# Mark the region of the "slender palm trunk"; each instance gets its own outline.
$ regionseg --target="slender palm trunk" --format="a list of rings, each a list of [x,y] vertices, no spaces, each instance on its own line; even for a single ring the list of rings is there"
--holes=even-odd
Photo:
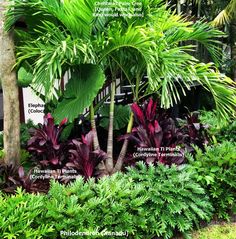
[[[117,161],[113,170],[113,174],[114,173],[121,170],[123,165],[126,154],[127,153],[128,145],[129,142],[128,139],[125,139],[123,144]],[[139,90],[141,79],[142,77],[139,75],[137,75],[136,78],[136,83],[134,99],[133,100],[137,102],[138,102]],[[133,125],[134,117],[133,113],[131,113],[129,121],[127,128],[127,133],[130,133],[132,130]]]
[[[94,113],[94,109],[93,104],[91,104],[90,109],[90,114],[91,126],[93,134],[93,138],[94,150],[99,150],[100,148],[98,137],[97,132],[95,118]]]
[[[181,4],[180,0],[177,0],[176,6],[177,10],[177,14],[180,14],[181,12]]]
[[[201,0],[198,2],[197,11],[197,18],[200,18],[201,16]]]
[[[90,107],[90,113],[91,127],[93,134],[93,142],[94,150],[100,150],[100,147],[98,137],[96,125],[94,114],[94,108],[92,104]],[[96,169],[98,171],[96,172],[98,177],[102,177],[103,176],[108,175],[108,174],[104,161],[103,161],[99,163]]]
[[[14,43],[12,33],[13,32],[7,33],[4,30],[4,16],[5,6],[7,5],[7,1],[0,1],[0,76],[2,83],[3,94],[4,112],[4,151],[5,155],[4,159],[5,163],[10,164],[18,164],[20,160],[20,123],[19,100],[18,89],[16,77],[16,73],[13,69],[15,62]]]
[[[125,139],[121,150],[117,161],[115,166],[113,170],[113,174],[114,173],[121,170],[123,165],[124,161],[128,146],[128,139]],[[131,113],[130,118],[127,129],[127,133],[130,133],[132,129],[133,125],[133,119],[134,121],[133,113]]]
[[[108,134],[107,149],[107,157],[108,157],[106,161],[106,167],[109,173],[111,173],[113,169],[113,130],[114,112],[114,100],[116,87],[115,86],[115,81],[113,78],[111,86],[112,87],[111,92],[110,101],[110,105],[109,122]]]

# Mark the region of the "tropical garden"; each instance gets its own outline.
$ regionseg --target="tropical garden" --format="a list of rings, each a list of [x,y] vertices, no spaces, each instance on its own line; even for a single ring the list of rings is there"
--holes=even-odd
[[[236,124],[235,120],[236,98],[236,0],[213,1],[203,0],[168,1],[158,0],[120,1],[82,0],[16,0],[0,2],[0,76],[4,107],[4,128],[0,136],[0,238],[78,238],[82,236],[89,238],[218,238],[228,230],[228,238],[235,238],[236,192]],[[19,90],[25,87],[31,88],[45,104],[43,123],[37,125],[32,121],[20,122],[19,101]],[[214,233],[207,225],[218,224],[221,229]],[[207,227],[201,231],[196,230]]]

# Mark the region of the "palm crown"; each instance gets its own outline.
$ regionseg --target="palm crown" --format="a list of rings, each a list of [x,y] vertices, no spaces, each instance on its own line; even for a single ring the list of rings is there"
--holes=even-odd
[[[56,81],[60,81],[65,72],[70,70],[88,78],[86,84],[82,77],[76,77],[74,73],[74,82],[80,85],[79,89],[83,89],[89,96],[82,99],[85,103],[76,108],[76,114],[83,112],[83,108],[89,106],[98,91],[102,86],[105,80],[104,73],[107,68],[122,70],[127,79],[131,82],[139,75],[147,74],[148,78],[147,94],[151,92],[159,92],[162,107],[168,108],[180,100],[180,93],[184,93],[196,82],[204,87],[212,93],[220,116],[225,117],[233,113],[236,101],[235,96],[235,85],[232,80],[219,72],[213,63],[206,64],[199,61],[192,53],[196,47],[188,41],[198,41],[206,47],[211,55],[216,65],[220,64],[220,48],[218,39],[223,37],[223,33],[213,28],[208,24],[201,21],[194,23],[181,16],[171,12],[161,0],[141,0],[144,17],[98,17],[94,16],[95,0],[66,0],[62,1],[56,0],[15,0],[8,10],[6,28],[10,29],[18,19],[23,18],[27,25],[27,32],[17,29],[18,43],[17,47],[18,67],[26,64],[33,73],[33,84],[37,91],[46,92],[46,100],[51,100],[55,91]],[[88,77],[80,71],[81,67],[89,73],[89,65],[96,69]],[[67,108],[62,117],[72,119],[71,110]],[[75,91],[73,97],[79,92]],[[72,82],[69,88],[73,88]],[[88,66],[83,68],[84,63]],[[91,85],[92,81],[97,83]]]

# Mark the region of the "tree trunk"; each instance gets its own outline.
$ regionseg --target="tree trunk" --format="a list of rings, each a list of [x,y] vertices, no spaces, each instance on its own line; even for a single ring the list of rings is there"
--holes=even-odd
[[[181,1],[179,0],[177,0],[176,6],[177,12],[177,14],[180,14],[181,12]]]
[[[15,62],[14,44],[12,31],[8,33],[4,31],[4,14],[7,1],[0,0],[0,76],[2,83],[3,97],[4,111],[4,152],[5,156],[3,161],[8,164],[19,164],[20,158],[20,121],[19,104],[18,85],[17,87],[16,73],[13,69]]]
[[[99,150],[100,148],[98,137],[97,132],[95,119],[94,115],[94,111],[93,102],[90,107],[90,113],[91,127],[93,134],[93,140],[94,150]]]
[[[115,80],[112,80],[112,86],[111,84],[112,90],[111,88],[110,105],[109,122],[108,134],[107,149],[107,157],[108,157],[106,161],[106,167],[109,173],[112,173],[113,167],[113,130],[114,112],[114,100],[116,87],[115,84]]]
[[[114,173],[121,170],[123,165],[124,159],[127,151],[128,145],[128,139],[125,139],[121,150],[117,161],[115,166],[113,170],[113,174]],[[131,113],[129,123],[127,129],[127,133],[130,133],[132,129],[133,125],[133,122],[134,118],[133,113]]]

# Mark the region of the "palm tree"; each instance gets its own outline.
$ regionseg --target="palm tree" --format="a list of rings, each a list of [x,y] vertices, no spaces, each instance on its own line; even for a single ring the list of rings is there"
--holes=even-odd
[[[229,25],[229,35],[230,41],[231,55],[231,59],[232,59],[234,63],[232,67],[232,75],[235,82],[236,82],[236,0],[231,0],[225,8],[217,15],[213,21],[213,25],[217,26],[221,26],[226,24]]]
[[[231,75],[229,72],[229,74],[236,83],[236,64],[235,66],[236,58],[236,44],[235,46],[236,40],[236,0],[209,1],[195,0],[194,1],[198,10],[196,11],[198,12],[197,17],[201,15],[205,17],[211,21],[213,26],[222,28],[226,33],[227,31],[228,38],[229,40],[227,45],[230,45],[231,55],[230,57],[233,63],[232,65],[231,63]],[[187,0],[188,4],[190,3]]]
[[[83,112],[84,108],[90,105],[92,127],[95,133],[95,147],[99,147],[94,120],[94,109],[92,105],[93,99],[105,81],[105,72],[110,72],[110,79],[113,83],[117,73],[120,69],[128,82],[137,84],[133,89],[134,98],[137,102],[144,95],[140,95],[140,81],[145,73],[148,77],[145,95],[156,93],[160,96],[162,107],[167,108],[180,101],[180,93],[184,94],[196,82],[211,92],[215,100],[217,110],[221,118],[227,117],[234,112],[235,100],[234,84],[230,79],[218,72],[213,63],[207,64],[202,63],[191,55],[191,51],[195,50],[195,46],[189,44],[182,46],[180,42],[192,40],[200,42],[208,49],[215,61],[219,62],[220,56],[217,38],[222,37],[222,32],[212,28],[209,24],[202,22],[193,23],[180,16],[173,13],[159,0],[142,1],[144,18],[126,17],[97,17],[93,15],[96,1],[70,0],[59,1],[55,0],[32,0],[24,1],[16,0],[8,12],[7,28],[10,29],[16,20],[23,17],[28,27],[27,31],[17,31],[20,40],[17,49],[17,66],[31,65],[34,77],[32,87],[44,94],[46,102],[58,97],[62,93],[55,90],[55,83],[60,81],[65,72],[69,70],[73,73],[67,85],[63,100],[59,102],[54,114],[58,120],[67,116],[71,122],[77,115]],[[115,87],[112,83],[109,131],[107,148],[108,158],[106,164],[109,174],[121,169],[128,142],[126,140],[115,166],[112,153],[113,134],[114,96]],[[131,114],[127,131],[131,131],[133,119]]]
[[[15,61],[14,44],[12,36],[12,32],[7,33],[4,29],[4,25],[5,19],[4,15],[8,1],[1,1],[0,6],[0,75],[3,92],[4,112],[4,162],[7,164],[18,164],[20,159],[20,122],[19,103],[18,90],[16,78],[16,74],[13,68]]]

